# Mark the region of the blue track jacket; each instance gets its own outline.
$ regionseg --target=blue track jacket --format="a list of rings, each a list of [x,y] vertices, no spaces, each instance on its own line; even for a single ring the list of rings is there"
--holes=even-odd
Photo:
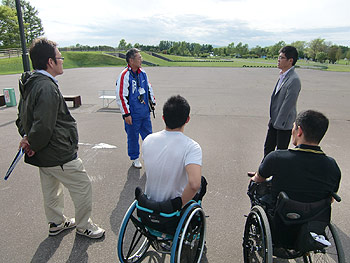
[[[120,74],[116,84],[116,100],[120,108],[123,118],[131,115],[133,119],[142,119],[150,115],[150,110],[148,104],[149,95],[151,100],[155,105],[155,99],[152,87],[148,80],[146,72],[141,68],[138,69],[137,73],[132,72],[131,67],[128,65]],[[139,96],[143,96],[144,103],[140,102]]]

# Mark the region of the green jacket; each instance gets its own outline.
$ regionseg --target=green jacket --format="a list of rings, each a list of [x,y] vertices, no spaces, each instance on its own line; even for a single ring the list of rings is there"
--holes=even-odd
[[[37,72],[32,73],[26,72],[23,73],[19,82],[19,87],[21,95],[18,108],[18,118],[16,122],[19,132],[21,136],[27,135],[30,146],[35,153],[32,157],[25,156],[25,162],[40,167],[49,167],[62,165],[76,158],[78,147],[78,135],[76,121],[71,115],[57,84],[49,77]]]

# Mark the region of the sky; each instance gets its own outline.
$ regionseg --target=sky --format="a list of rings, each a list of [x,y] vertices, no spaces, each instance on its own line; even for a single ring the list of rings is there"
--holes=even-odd
[[[38,16],[42,21],[46,37],[58,43],[61,48],[78,44],[91,46],[104,45],[117,47],[121,39],[125,39],[128,44],[158,45],[161,40],[176,41],[183,41],[202,44],[210,44],[215,47],[226,46],[232,42],[236,45],[240,42],[248,44],[250,48],[258,45],[262,47],[273,45],[282,40],[289,44],[295,41],[304,41],[309,42],[314,39],[321,38],[328,42],[339,45],[350,46],[350,0],[291,0],[287,1],[275,0],[178,0],[174,1],[164,0],[133,0],[129,1],[113,0],[84,1],[80,0],[62,0],[58,1],[38,0],[28,0],[39,12]]]

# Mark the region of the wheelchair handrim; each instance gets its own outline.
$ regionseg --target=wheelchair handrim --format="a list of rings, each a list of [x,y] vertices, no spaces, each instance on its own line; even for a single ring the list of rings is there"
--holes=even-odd
[[[118,238],[119,236],[118,243],[118,251],[117,251],[120,262],[126,262],[124,261],[123,248],[123,238],[129,223],[129,219],[134,211],[136,207],[136,201],[134,201],[130,206],[126,213],[124,217],[120,228]],[[138,262],[142,257],[148,249],[150,245],[149,241],[146,236],[145,239],[139,249],[127,258],[126,259],[128,263],[130,258],[132,261],[129,262]],[[141,254],[141,256],[138,255]]]
[[[200,206],[196,203],[194,202],[188,207],[181,218],[179,223],[175,234],[171,251],[171,257],[170,262],[172,263],[176,262],[175,261],[176,250],[181,251],[184,235],[181,236],[180,244],[179,245],[179,249],[177,249],[177,245],[179,241],[179,236],[182,229],[184,231],[183,232],[188,229],[187,228],[189,223],[194,215],[200,210],[203,216],[203,222],[202,222],[204,230],[203,231],[203,241],[201,246],[200,254],[198,259],[198,263],[199,262],[202,256],[203,249],[205,241],[205,217],[204,212]],[[187,217],[190,212],[191,212],[190,218],[188,219],[184,228],[182,228],[183,225]],[[191,209],[195,208],[193,211]]]

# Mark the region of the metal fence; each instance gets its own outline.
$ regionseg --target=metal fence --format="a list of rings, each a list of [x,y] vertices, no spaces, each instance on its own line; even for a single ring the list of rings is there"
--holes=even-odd
[[[20,57],[22,52],[20,48],[16,49],[0,49],[0,58],[7,58],[16,57]]]

